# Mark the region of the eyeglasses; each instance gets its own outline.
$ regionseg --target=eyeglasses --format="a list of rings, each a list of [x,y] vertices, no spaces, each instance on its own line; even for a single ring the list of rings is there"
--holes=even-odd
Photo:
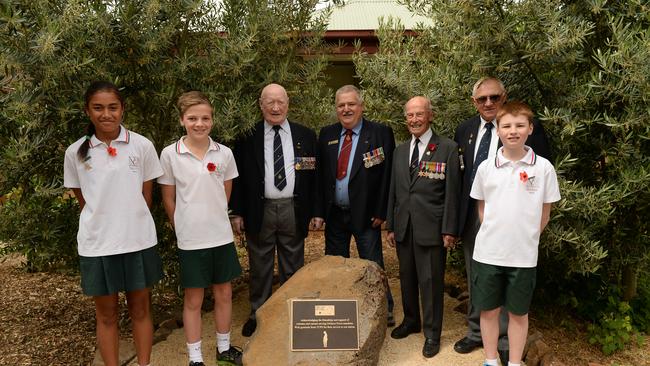
[[[496,103],[497,102],[502,98],[502,95],[500,94],[494,94],[496,95],[483,96],[475,98],[474,98],[476,102],[477,102],[480,104],[484,104],[487,102],[488,98],[492,103]]]

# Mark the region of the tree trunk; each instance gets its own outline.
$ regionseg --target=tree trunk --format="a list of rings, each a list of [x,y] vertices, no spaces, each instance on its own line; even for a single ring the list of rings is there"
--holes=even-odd
[[[637,296],[637,267],[631,264],[627,264],[623,267],[622,276],[623,298],[624,301],[629,301]]]

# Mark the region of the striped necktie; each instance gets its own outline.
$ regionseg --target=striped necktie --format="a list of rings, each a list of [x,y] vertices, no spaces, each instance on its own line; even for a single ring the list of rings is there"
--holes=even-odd
[[[416,176],[419,169],[419,148],[418,146],[420,142],[419,138],[416,138],[410,162],[410,172],[411,180],[414,180]]]
[[[353,131],[350,129],[346,129],[345,133],[345,137],[341,149],[338,160],[337,167],[337,180],[341,180],[347,175],[347,171],[352,145],[352,137]]]
[[[486,130],[480,141],[475,160],[474,160],[470,183],[472,183],[474,179],[477,169],[481,162],[487,159],[491,142],[491,138],[492,136],[491,131],[494,126],[491,121],[485,124]]]
[[[275,132],[274,137],[273,146],[274,168],[274,184],[280,192],[285,188],[286,184],[286,179],[284,159],[282,147],[282,143],[281,138],[279,134],[280,126],[276,125],[272,127]]]

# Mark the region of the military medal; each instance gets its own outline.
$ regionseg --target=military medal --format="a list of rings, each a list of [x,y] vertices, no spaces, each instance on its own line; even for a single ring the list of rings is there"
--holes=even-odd
[[[294,163],[295,170],[314,170],[316,166],[316,158],[314,157],[296,157],[295,160],[295,165]]]
[[[364,166],[367,168],[377,165],[381,163],[385,160],[384,152],[383,151],[383,147],[378,148],[365,153],[362,155],[363,157]]]

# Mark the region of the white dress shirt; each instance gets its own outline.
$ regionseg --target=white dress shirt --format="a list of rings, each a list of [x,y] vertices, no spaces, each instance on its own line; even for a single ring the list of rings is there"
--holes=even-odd
[[[295,181],[295,160],[290,126],[286,118],[278,131],[281,139],[284,159],[284,166],[286,178],[286,185],[282,191],[278,190],[274,182],[274,168],[273,147],[275,132],[272,127],[268,122],[264,121],[264,194],[265,198],[270,199],[289,198],[293,197]]]
[[[420,162],[425,151],[427,147],[428,143],[432,136],[432,131],[429,127],[429,129],[419,137],[420,141],[418,145],[418,151],[419,153],[418,162]],[[413,134],[412,136],[407,164],[410,164],[411,157],[415,146],[415,140],[416,138]]]

